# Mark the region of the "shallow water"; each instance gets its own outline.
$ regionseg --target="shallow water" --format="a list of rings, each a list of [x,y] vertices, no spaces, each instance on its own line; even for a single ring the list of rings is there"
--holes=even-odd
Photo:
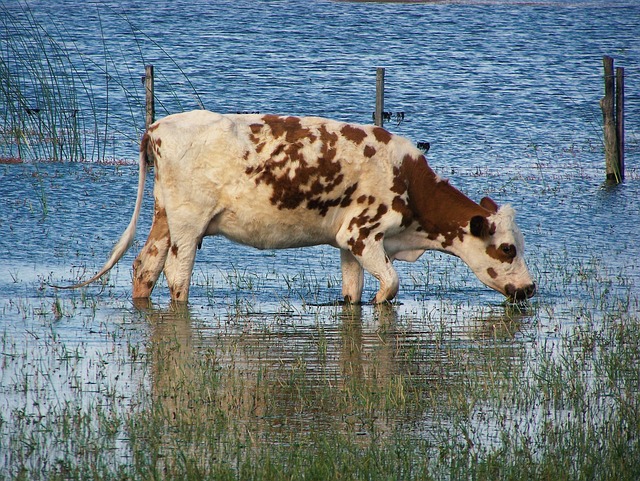
[[[287,440],[334,424],[361,434],[398,430],[427,438],[452,416],[446,389],[469,382],[469,372],[481,385],[499,370],[522,378],[525,362],[540,345],[556,346],[560,336],[587,321],[598,325],[613,311],[637,311],[640,280],[638,142],[639,138],[637,6],[634,2],[470,2],[415,5],[385,3],[281,2],[154,2],[104,2],[81,9],[68,2],[29,2],[34,16],[61,32],[74,57],[80,55],[95,86],[91,93],[98,116],[98,130],[108,129],[109,147],[98,157],[125,159],[124,165],[93,163],[0,165],[0,337],[3,360],[0,373],[2,435],[12,432],[25,416],[35,424],[73,399],[86,404],[138,406],[146,394],[171,404],[165,392],[191,383],[189,367],[195,359],[211,357],[212,372],[220,374],[228,411],[268,439]],[[131,303],[131,264],[145,240],[152,214],[151,182],[147,189],[136,243],[106,281],[80,291],[56,291],[47,285],[88,276],[101,266],[129,219],[136,191],[137,167],[133,164],[142,116],[136,92],[142,97],[139,75],[145,62],[156,65],[159,113],[198,107],[197,97],[208,109],[323,115],[356,122],[370,122],[377,66],[387,67],[387,110],[406,113],[404,122],[386,124],[391,131],[433,144],[428,158],[434,169],[475,200],[489,194],[500,203],[513,203],[526,239],[528,262],[540,288],[537,296],[520,311],[504,304],[500,295],[484,287],[458,259],[428,252],[416,264],[397,264],[402,282],[396,305],[382,309],[369,305],[352,309],[338,304],[341,290],[338,251],[328,247],[262,252],[208,237],[197,257],[188,311],[172,308],[164,280],[155,289],[150,307]],[[603,186],[603,153],[600,140],[601,55],[611,54],[628,69],[627,181],[614,188]],[[442,410],[394,410],[394,400],[407,396],[443,398]],[[391,406],[359,406],[359,392],[375,388],[383,389]],[[114,78],[108,100],[102,80],[105,69]],[[367,276],[365,298],[373,297],[377,285]],[[492,423],[478,418],[479,431],[486,435]],[[9,1],[3,7],[16,16],[20,5]],[[373,424],[369,412],[384,413]]]
[[[155,289],[151,307],[136,308],[130,301],[131,263],[142,245],[151,220],[151,192],[147,191],[137,242],[113,271],[108,281],[80,291],[57,291],[46,284],[88,276],[101,266],[112,245],[128,221],[136,186],[136,167],[76,164],[0,165],[2,209],[0,263],[5,267],[0,275],[2,336],[19,351],[24,348],[35,363],[56,364],[79,349],[82,368],[74,368],[74,382],[90,389],[113,389],[126,398],[135,398],[139,386],[157,382],[147,372],[137,372],[130,352],[151,350],[163,337],[183,339],[187,360],[203,350],[214,349],[219,365],[232,367],[245,376],[265,370],[278,378],[298,368],[308,385],[345,382],[344,372],[355,370],[370,380],[408,371],[423,381],[434,377],[445,383],[455,383],[458,370],[483,365],[473,360],[498,351],[517,362],[529,348],[529,343],[556,338],[559,329],[569,329],[577,322],[576,313],[585,308],[597,318],[618,307],[617,299],[628,297],[636,310],[640,270],[640,251],[634,235],[640,215],[637,182],[630,181],[614,189],[604,189],[596,179],[511,178],[497,175],[456,175],[452,183],[477,192],[499,190],[519,207],[520,225],[526,236],[528,263],[539,285],[538,295],[522,313],[506,307],[501,296],[483,286],[460,260],[440,254],[426,253],[416,264],[397,263],[402,283],[397,305],[383,311],[366,305],[353,312],[338,304],[341,291],[338,250],[324,247],[279,251],[260,251],[234,244],[222,238],[206,238],[197,259],[188,311],[176,314],[169,305],[168,289],[163,279]],[[65,396],[65,390],[54,384],[43,388],[42,398]],[[94,380],[96,364],[105,361],[110,366],[100,383]],[[367,275],[364,298],[372,298],[378,286]],[[448,354],[452,350],[463,355],[465,366],[459,366]],[[2,373],[6,389],[17,372]],[[51,360],[47,349],[63,351]],[[531,205],[527,198],[546,199]],[[56,348],[46,345],[53,337]],[[394,422],[408,422],[404,416]],[[321,416],[334,416],[327,410]]]
[[[76,83],[79,128],[101,139],[98,150],[89,139],[83,154],[90,158],[134,159],[143,121],[144,89],[140,81],[146,63],[156,66],[156,116],[201,107],[220,112],[242,111],[322,116],[370,124],[375,102],[375,68],[386,67],[385,111],[404,114],[404,122],[387,124],[393,132],[432,143],[431,162],[448,167],[533,169],[539,164],[561,168],[555,160],[564,149],[578,153],[580,169],[600,169],[601,114],[598,103],[603,91],[602,55],[612,55],[618,66],[626,67],[627,109],[626,129],[630,162],[637,153],[640,123],[637,26],[638,6],[634,1],[511,2],[468,2],[461,4],[420,4],[329,2],[223,2],[127,2],[103,2],[78,9],[75,1],[29,3],[32,14],[62,46],[76,69],[63,75]],[[46,109],[47,96],[37,86],[50,69],[65,69],[54,61],[57,52],[44,41],[34,43],[33,30],[25,27],[19,2],[5,4],[7,18],[11,20],[5,33],[9,47],[8,67],[25,91],[28,107]],[[24,47],[41,53],[28,66],[24,66]],[[42,61],[41,75],[28,70]]]

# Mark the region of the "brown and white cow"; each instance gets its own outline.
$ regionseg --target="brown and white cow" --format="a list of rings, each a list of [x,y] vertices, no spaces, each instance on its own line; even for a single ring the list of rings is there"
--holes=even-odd
[[[422,153],[411,142],[379,127],[343,123],[321,118],[266,115],[225,115],[199,110],[166,117],[153,124],[143,136],[140,149],[138,194],[132,219],[101,271],[94,278],[72,287],[84,286],[107,273],[131,246],[141,208],[147,163],[153,161],[155,168],[155,213],[147,242],[133,264],[133,298],[148,298],[163,269],[173,301],[187,301],[196,251],[204,236],[222,235],[234,241],[261,249],[276,249],[328,244],[340,249],[343,284],[342,293],[346,301],[361,302],[365,269],[381,283],[373,302],[379,303],[393,299],[400,285],[392,260],[415,261],[427,250],[439,250],[460,257],[484,284],[515,300],[531,297],[536,290],[524,260],[524,239],[514,220],[514,210],[508,206],[499,207],[486,197],[478,205],[433,172]]]

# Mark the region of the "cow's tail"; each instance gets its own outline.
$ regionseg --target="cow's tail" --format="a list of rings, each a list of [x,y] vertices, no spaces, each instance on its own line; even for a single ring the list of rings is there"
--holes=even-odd
[[[145,133],[140,146],[138,187],[135,207],[130,222],[118,241],[113,248],[109,258],[100,271],[91,278],[83,282],[68,286],[51,286],[62,289],[73,289],[85,286],[97,280],[110,271],[131,246],[134,240],[139,216],[142,204],[146,177],[147,161],[147,145],[149,140],[147,132]]]

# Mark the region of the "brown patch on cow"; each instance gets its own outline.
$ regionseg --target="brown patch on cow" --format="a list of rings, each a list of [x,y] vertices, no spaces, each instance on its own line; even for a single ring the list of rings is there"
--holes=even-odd
[[[375,197],[371,195],[367,196],[368,195],[364,194],[360,196],[359,196],[357,200],[357,204],[361,204],[368,203],[366,204],[371,205],[376,201]]]
[[[310,129],[302,127],[300,117],[282,117],[274,115],[266,115],[262,117],[262,119],[266,125],[270,127],[273,137],[277,139],[283,136],[286,142],[293,144],[304,139],[308,139],[312,144],[316,139],[316,138]]]
[[[159,240],[166,238],[169,239],[169,231],[168,227],[166,209],[158,207],[158,201],[159,200],[155,199],[154,216],[151,229],[147,240],[147,244],[155,243]]]
[[[382,204],[381,203],[378,207],[376,215],[372,220],[374,220],[374,221],[379,219],[385,214],[388,212],[388,208],[386,205]]]
[[[314,210],[318,210],[320,215],[324,217],[328,212],[328,210],[332,207],[340,206],[342,208],[348,207],[353,201],[352,196],[356,189],[358,184],[355,183],[345,190],[342,196],[323,200],[323,199],[317,197],[313,197],[308,200],[306,206],[309,209]]]
[[[495,213],[498,211],[499,207],[495,201],[488,197],[483,197],[480,202],[480,205],[486,209],[493,213]]]
[[[150,246],[148,254],[152,256],[155,256],[159,254],[159,250],[157,246],[158,241],[165,239],[165,242],[169,242],[169,225],[167,222],[167,212],[164,208],[158,207],[158,201],[156,198],[154,208],[153,221],[151,224],[151,230],[144,246]]]
[[[372,234],[370,233],[381,226],[379,222],[369,226],[365,226],[360,228],[358,232],[358,238],[351,238],[348,242],[354,255],[362,255],[363,251],[366,246],[365,241]]]
[[[376,149],[374,147],[367,145],[364,149],[364,156],[368,158],[372,158],[376,153]]]
[[[394,166],[393,171],[393,183],[391,187],[391,191],[395,193],[400,195],[404,194],[407,190],[407,181],[402,174],[403,174],[400,168]],[[408,156],[404,158],[406,160]]]
[[[489,245],[486,249],[486,253],[491,257],[503,263],[512,263],[515,258],[517,253],[514,245],[505,243],[497,247],[494,245]]]
[[[402,218],[401,223],[401,227],[408,227],[412,223],[413,219],[413,213],[409,206],[403,197],[397,195],[392,202],[391,208],[400,214]]]
[[[380,220],[388,211],[388,207],[383,204],[379,204],[374,215],[369,214],[370,209],[366,208],[357,216],[353,217],[348,224],[349,229],[356,229],[358,233],[358,237],[353,237],[346,242],[354,255],[361,256],[366,245],[365,240],[382,225]],[[379,242],[384,236],[383,232],[378,232],[373,238]]]
[[[376,139],[377,140],[382,143],[387,144],[391,141],[393,135],[386,130],[380,127],[374,127],[373,129],[373,133]]]
[[[487,274],[493,279],[497,278],[498,275],[494,269],[490,267],[490,268],[487,269]]]
[[[381,203],[378,207],[374,216],[369,216],[369,208],[365,208],[358,216],[352,218],[348,226],[350,228],[355,226],[360,227],[373,224],[379,221],[382,217],[388,211],[388,207]],[[370,228],[374,228],[373,226]]]
[[[171,251],[174,256],[177,256],[178,254],[178,247],[176,243],[174,243],[171,248]]]
[[[361,256],[366,246],[365,241],[370,237],[373,232],[380,228],[381,224],[380,220],[388,212],[389,208],[383,204],[379,204],[374,215],[370,215],[368,207],[362,210],[359,215],[352,218],[349,223],[348,228],[357,230],[358,234],[357,238],[353,237],[346,242],[354,255]],[[384,232],[377,232],[374,237],[375,242],[380,242],[384,236]]]
[[[144,157],[146,164],[149,165],[156,161],[152,150],[150,141],[151,137],[147,131],[143,136],[141,140],[140,147],[140,152]]]
[[[358,239],[357,241],[355,238],[351,238],[346,242],[349,246],[352,253],[356,256],[361,256],[364,250],[365,245],[363,241]]]
[[[321,158],[328,162],[333,161],[336,156],[337,152],[336,145],[338,141],[338,135],[334,132],[329,132],[325,125],[321,125],[319,129],[320,134],[321,150]],[[311,142],[312,143],[315,141],[315,137]]]
[[[276,146],[271,153],[270,156],[272,159],[278,156],[284,152],[287,147],[287,144],[282,143],[277,145]],[[298,155],[295,152],[294,155]],[[295,159],[293,160],[298,160],[296,159]]]
[[[160,157],[161,153],[160,149],[162,142],[161,138],[157,138],[152,136],[147,133],[143,137],[141,144],[141,151],[147,155],[147,164],[150,158],[155,158]]]
[[[349,125],[344,125],[340,131],[343,136],[348,140],[353,142],[358,145],[367,137],[367,133],[363,129]]]
[[[440,236],[444,238],[441,245],[445,249],[451,246],[455,239],[463,240],[471,219],[475,216],[487,217],[489,212],[474,202],[448,183],[448,181],[439,178],[429,166],[422,155],[416,158],[406,154],[402,163],[400,177],[406,182],[407,188],[409,207],[413,214],[427,234],[429,239],[434,240]],[[398,188],[401,182],[396,181]]]
[[[355,192],[356,191],[358,186],[358,182],[356,182],[350,186],[346,189],[344,193],[343,198],[340,204],[341,207],[345,207],[349,206],[352,202],[352,197]]]
[[[245,173],[253,176],[256,185],[263,184],[270,186],[272,190],[270,200],[272,204],[280,209],[295,209],[306,203],[307,208],[320,211],[320,215],[325,216],[331,207],[340,206],[344,207],[351,204],[353,195],[357,187],[357,183],[343,190],[338,188],[345,181],[340,162],[336,161],[338,134],[327,129],[326,125],[308,128],[302,126],[301,118],[293,117],[283,117],[267,115],[262,119],[269,128],[266,132],[262,127],[258,130],[258,124],[253,124],[250,138],[256,145],[256,151],[260,154],[263,147],[272,138],[280,141],[259,166],[247,166]],[[309,159],[305,157],[305,149],[311,146],[320,154]]]
[[[263,149],[265,145],[265,142],[261,141],[260,133],[261,133],[264,126],[263,124],[259,124],[250,124],[249,127],[251,131],[249,138],[254,145],[257,153],[260,153]]]

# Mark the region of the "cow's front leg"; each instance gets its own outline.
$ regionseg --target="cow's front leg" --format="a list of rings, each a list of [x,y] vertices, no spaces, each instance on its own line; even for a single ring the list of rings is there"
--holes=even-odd
[[[133,298],[137,299],[150,297],[151,293],[164,266],[170,244],[170,237],[165,208],[159,208],[156,200],[156,206],[151,229],[147,240],[143,248],[137,257],[133,264]]]
[[[346,247],[365,270],[374,276],[380,282],[380,288],[373,300],[374,303],[380,303],[392,300],[398,292],[399,284],[398,275],[384,249],[382,237],[381,233],[376,234],[363,238],[361,231],[358,238],[351,237],[346,240]]]
[[[398,275],[385,251],[381,243],[376,243],[364,249],[360,258],[363,268],[377,278],[380,284],[380,288],[373,300],[375,304],[391,301],[397,294],[399,287],[399,280]]]
[[[342,284],[342,294],[345,302],[352,303],[360,303],[364,284],[364,271],[361,264],[359,262],[349,250],[343,249],[340,250],[341,256]]]

